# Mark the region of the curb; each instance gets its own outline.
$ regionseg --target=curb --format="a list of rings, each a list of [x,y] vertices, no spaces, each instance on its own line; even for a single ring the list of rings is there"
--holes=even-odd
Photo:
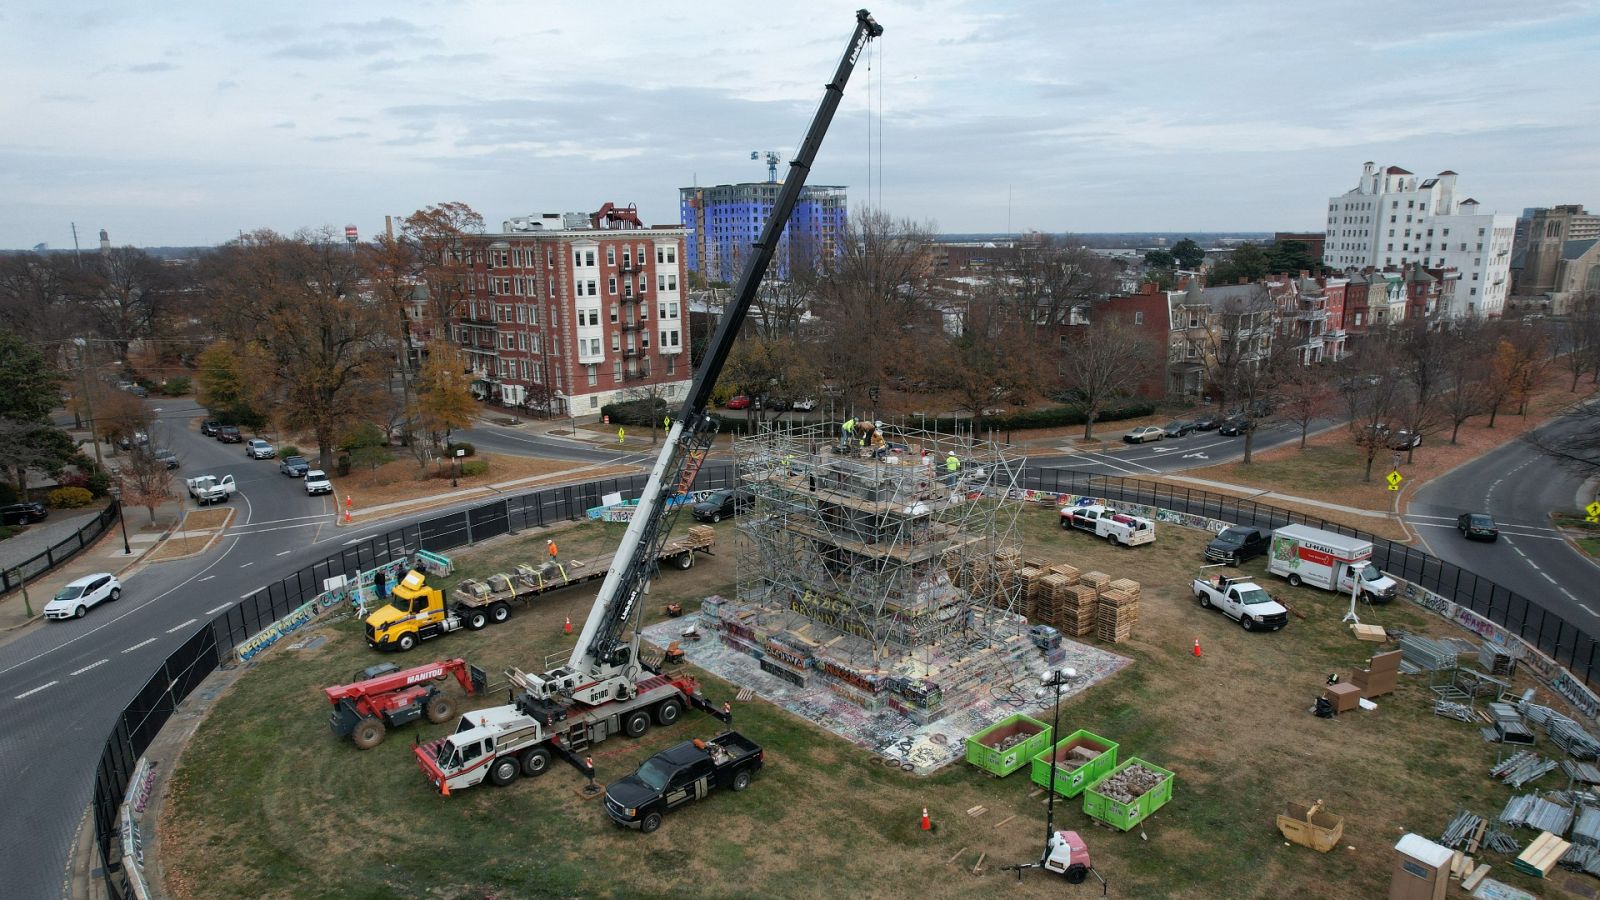
[[[235,508],[230,507],[226,510],[228,514],[221,526],[211,533],[210,539],[198,550],[177,556],[167,557],[157,561],[162,562],[174,561],[191,558],[208,552],[224,534],[237,514]],[[181,521],[171,528],[129,567],[141,563],[150,555],[163,546],[180,529]],[[186,511],[184,515],[185,520],[190,513]]]

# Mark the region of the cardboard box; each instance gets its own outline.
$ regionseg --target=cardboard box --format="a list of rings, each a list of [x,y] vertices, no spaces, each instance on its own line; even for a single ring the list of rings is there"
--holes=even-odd
[[[1362,688],[1352,683],[1340,683],[1326,686],[1323,696],[1333,704],[1334,713],[1340,713],[1358,708]]]
[[[1357,638],[1364,641],[1383,642],[1387,640],[1386,630],[1381,626],[1360,624],[1351,626]]]

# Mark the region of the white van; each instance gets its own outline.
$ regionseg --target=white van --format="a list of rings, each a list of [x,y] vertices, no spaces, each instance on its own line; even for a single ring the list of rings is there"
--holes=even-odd
[[[1275,529],[1268,554],[1268,571],[1286,578],[1291,585],[1309,584],[1316,587],[1348,594],[1353,590],[1355,581],[1359,580],[1361,594],[1371,602],[1382,603],[1393,599],[1398,593],[1398,583],[1370,563],[1374,545],[1369,541],[1303,525],[1294,524]]]

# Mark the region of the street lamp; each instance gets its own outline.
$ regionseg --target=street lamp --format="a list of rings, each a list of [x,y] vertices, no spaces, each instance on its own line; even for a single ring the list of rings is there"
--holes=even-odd
[[[1034,695],[1034,700],[1044,700],[1054,689],[1054,710],[1051,735],[1051,743],[1047,749],[1049,753],[1050,771],[1047,792],[1047,817],[1044,848],[1037,862],[1004,867],[1016,871],[1020,881],[1022,870],[1032,868],[1043,868],[1052,848],[1052,841],[1055,836],[1053,813],[1056,794],[1055,785],[1058,762],[1054,756],[1055,744],[1059,737],[1059,722],[1060,704],[1063,687],[1070,685],[1078,676],[1074,668],[1068,667],[1046,673]]]
[[[109,489],[117,508],[117,514],[124,546],[124,555],[131,555],[131,550],[126,532],[124,508],[121,499],[121,490],[120,485],[112,484]]]
[[[458,487],[458,479],[461,473],[462,459],[465,455],[465,449],[458,449],[454,452],[455,463],[455,467],[452,479],[452,487]]]

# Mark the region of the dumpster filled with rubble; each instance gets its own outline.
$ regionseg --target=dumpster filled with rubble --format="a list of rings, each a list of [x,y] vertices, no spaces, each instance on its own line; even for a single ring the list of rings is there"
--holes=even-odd
[[[1008,775],[1027,764],[1050,744],[1052,727],[1019,712],[966,739],[966,760],[981,769],[1002,777]]]
[[[1081,729],[1065,737],[1051,749],[1047,749],[1033,758],[1031,772],[1032,782],[1048,789],[1051,785],[1051,759],[1055,760],[1054,789],[1063,797],[1075,797],[1085,788],[1115,767],[1119,744],[1089,731]]]
[[[1175,773],[1138,758],[1130,758],[1087,789],[1084,794],[1084,812],[1094,818],[1121,830],[1126,831],[1141,822],[1167,803],[1172,797]]]

